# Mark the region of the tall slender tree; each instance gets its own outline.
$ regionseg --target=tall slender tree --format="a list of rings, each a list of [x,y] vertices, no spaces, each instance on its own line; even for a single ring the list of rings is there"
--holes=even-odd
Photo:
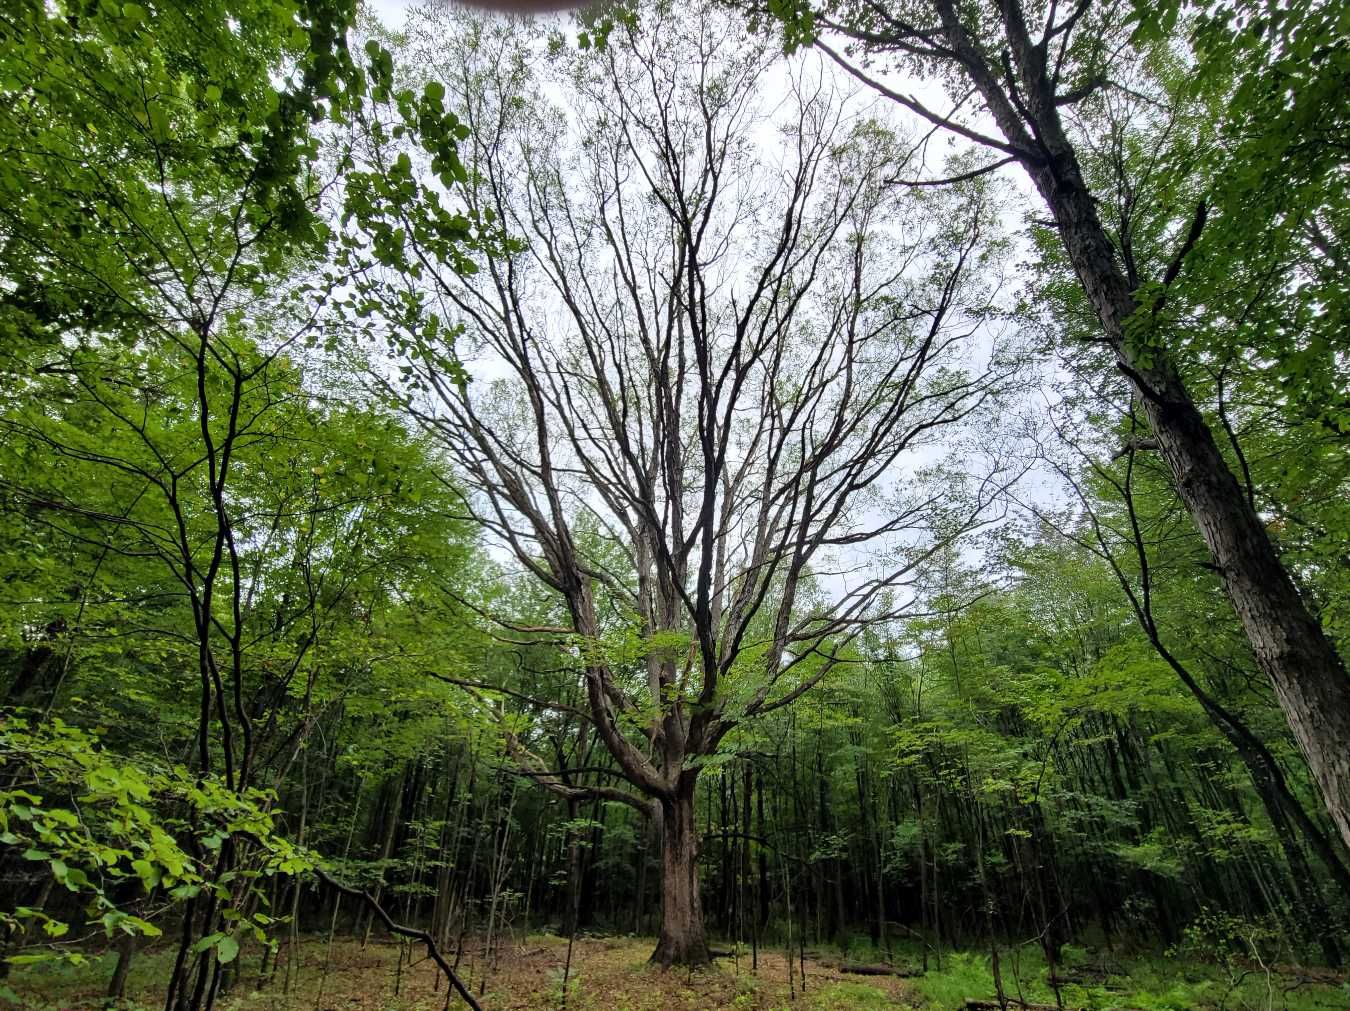
[[[1129,256],[1128,236],[1108,233],[1099,210],[1100,196],[1089,183],[1068,112],[1114,84],[1114,57],[1131,44],[1127,12],[1120,4],[1085,1],[1069,6],[1008,0],[972,4],[935,0],[910,4],[852,3],[818,9],[810,4],[772,7],[792,44],[812,41],[844,69],[938,129],[944,129],[994,153],[981,166],[958,173],[961,179],[986,174],[1010,164],[1022,168],[1052,216],[1055,233],[1097,320],[1097,333],[1133,393],[1180,498],[1195,522],[1262,671],[1267,675],[1343,840],[1350,844],[1350,681],[1343,660],[1304,600],[1189,386],[1178,353],[1185,344],[1184,325],[1166,326],[1163,310],[1205,228],[1212,208],[1206,195],[1176,224],[1171,252],[1158,260],[1153,277]],[[947,111],[890,86],[843,53],[839,40],[875,58],[892,57],[909,69],[946,80],[954,103]],[[1271,37],[1315,51],[1335,37],[1334,22],[1318,4],[1308,4],[1277,25],[1261,21]],[[1307,190],[1336,185],[1338,160],[1320,155],[1300,205],[1258,204],[1276,220],[1307,205]],[[1239,117],[1259,106],[1277,112],[1288,87],[1278,83],[1279,66],[1264,88],[1237,90]],[[1344,71],[1334,57],[1309,90],[1328,112],[1330,129],[1345,122],[1326,80]],[[1298,115],[1276,117],[1287,143],[1295,122],[1309,123],[1315,113],[1304,104]],[[1230,216],[1247,215],[1253,189],[1238,187],[1248,198],[1217,205]],[[1239,4],[1221,13],[1231,18],[1258,14]],[[972,113],[972,98],[994,126],[993,132]],[[1223,226],[1230,234],[1246,228],[1235,219]],[[1168,5],[1170,23],[1177,24],[1177,5]],[[1228,22],[1220,19],[1218,33],[1228,32]],[[1255,146],[1263,160],[1270,147]]]

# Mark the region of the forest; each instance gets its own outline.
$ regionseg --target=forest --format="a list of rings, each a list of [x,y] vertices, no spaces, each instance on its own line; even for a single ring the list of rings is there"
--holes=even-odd
[[[6,0],[0,26],[0,1008],[183,1011],[825,1009],[1292,1011],[1350,1006],[1350,5],[1324,0],[482,0]]]

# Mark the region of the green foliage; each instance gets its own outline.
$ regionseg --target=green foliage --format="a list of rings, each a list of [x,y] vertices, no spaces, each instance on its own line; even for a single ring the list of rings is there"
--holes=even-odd
[[[156,937],[162,928],[128,909],[126,884],[132,883],[167,907],[213,890],[231,927],[198,940],[198,951],[212,946],[223,963],[236,957],[242,932],[263,940],[274,918],[254,908],[246,896],[266,897],[258,883],[274,874],[298,874],[313,866],[312,858],[278,833],[272,808],[275,797],[257,790],[239,794],[214,777],[194,775],[181,766],[168,769],[115,756],[99,745],[95,736],[56,719],[38,723],[13,710],[0,713],[0,757],[9,785],[0,795],[0,855],[18,854],[23,861],[46,865],[55,882],[81,899],[85,924],[96,924],[109,938],[116,933]],[[37,926],[51,943],[68,934],[73,924],[21,904],[10,912],[0,911],[0,925],[20,934],[32,934]],[[15,966],[62,958],[78,963],[86,956],[78,949],[58,948],[36,939],[6,960]],[[215,861],[224,847],[247,849],[250,858],[233,883],[214,874]]]
[[[681,622],[651,630],[606,580],[633,580],[630,552],[593,517],[570,532],[593,572],[597,635],[571,636],[557,595],[511,573],[478,547],[482,501],[462,489],[437,444],[388,410],[419,412],[428,391],[470,383],[456,348],[483,335],[442,296],[460,282],[535,263],[486,199],[473,125],[499,115],[542,160],[557,122],[530,107],[527,73],[489,28],[450,16],[463,60],[410,62],[387,31],[348,53],[349,0],[205,0],[201,3],[19,0],[0,12],[0,299],[0,683],[12,708],[0,710],[0,863],[23,886],[0,901],[3,957],[35,979],[95,970],[98,944],[187,924],[187,951],[202,972],[233,965],[295,908],[310,928],[329,907],[297,880],[319,859],[446,937],[479,929],[497,906],[547,916],[573,908],[568,875],[580,868],[592,926],[632,930],[635,906],[651,914],[657,870],[648,823],[613,799],[550,799],[511,778],[512,749],[529,749],[568,787],[623,782],[585,719],[588,667],[607,667],[626,704],[613,721],[645,756],[656,755],[658,719],[697,720],[710,710],[689,687],[698,645]],[[888,617],[843,646],[825,634],[794,660],[774,699],[833,672],[796,706],[733,729],[713,753],[674,758],[697,774],[705,908],[743,941],[749,903],[765,902],[763,944],[808,932],[862,958],[922,956],[897,944],[895,917],[935,955],[957,934],[1001,943],[1004,974],[1027,1000],[1055,1000],[1040,946],[1060,903],[1079,935],[1052,970],[1082,973],[1061,995],[1070,1006],[1176,1008],[1261,1000],[1265,966],[1305,959],[1345,900],[1305,836],[1265,804],[1250,771],[1141,629],[1120,588],[1144,592],[1172,654],[1277,756],[1296,804],[1316,814],[1317,799],[1193,532],[1178,519],[1169,476],[1146,451],[1111,458],[1120,441],[1148,435],[1096,393],[1112,362],[1081,341],[1093,316],[1050,228],[1030,225],[1034,289],[1021,314],[1093,389],[1061,400],[1082,439],[1081,507],[930,558],[914,576],[912,617]],[[1289,566],[1332,636],[1350,637],[1347,348],[1345,5],[1231,3],[1142,5],[1130,26],[1084,20],[1064,73],[1077,79],[1115,62],[1130,86],[1075,106],[1075,130],[1110,141],[1083,156],[1093,192],[1130,198],[1130,221],[1117,236],[1138,270],[1132,350],[1143,360],[1165,345],[1204,405]],[[583,16],[572,51],[557,37],[534,53],[585,77],[646,29],[636,10],[614,7]],[[710,702],[737,721],[773,667],[773,583]],[[916,987],[940,1008],[992,991],[989,954],[950,951]],[[941,262],[961,252],[954,213],[994,191],[913,198],[940,234],[913,254]],[[810,44],[822,24],[814,5],[772,0],[761,13],[790,52]],[[1107,968],[1093,932],[1129,948],[1176,931],[1168,959]],[[897,138],[868,119],[827,163],[838,174]],[[882,1006],[877,988],[846,981],[807,997],[819,1006]],[[1209,218],[1171,286],[1161,280],[1201,200]],[[564,203],[586,174],[559,157],[539,192]],[[803,570],[800,615],[825,613],[832,577]],[[910,311],[929,279],[868,306],[875,318]],[[963,499],[958,475],[932,470],[947,486],[932,513]],[[510,389],[500,397],[502,446],[516,436]],[[1323,895],[1329,920],[1310,925],[1302,904]],[[612,227],[612,200],[577,229]],[[663,691],[650,689],[651,664],[674,671]],[[574,972],[568,1002],[591,998]],[[952,370],[933,389],[967,381]]]
[[[103,0],[53,4],[20,0],[0,15],[0,144],[7,153],[0,175],[0,201],[6,208],[0,257],[7,282],[0,333],[19,325],[44,329],[64,325],[113,324],[128,311],[145,310],[155,295],[145,282],[172,264],[177,270],[157,294],[192,297],[203,274],[238,273],[233,282],[258,289],[297,244],[310,245],[325,232],[313,204],[308,168],[318,150],[311,120],[341,111],[362,83],[345,46],[345,32],[355,8],[348,0],[222,0],[203,4],[165,3],[154,7]],[[231,264],[232,247],[243,240],[253,247],[247,262]]]
[[[859,982],[842,981],[831,983],[808,994],[809,1006],[826,1011],[830,1009],[845,1007],[870,1011],[884,1011],[895,1006],[889,994],[879,988]]]

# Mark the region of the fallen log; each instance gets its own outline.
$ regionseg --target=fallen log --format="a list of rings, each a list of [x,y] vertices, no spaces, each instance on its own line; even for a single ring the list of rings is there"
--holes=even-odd
[[[1053,1004],[1025,1002],[1014,998],[1006,998],[1002,1006],[998,1000],[968,998],[963,1006],[963,1011],[1001,1011],[1005,1008],[1021,1011],[1084,1011],[1078,1008],[1060,1008]],[[1115,1008],[1110,1011],[1142,1011],[1135,1008]]]
[[[838,970],[843,973],[868,976],[890,976],[908,978],[923,976],[923,971],[919,969],[892,966],[879,964],[843,963],[838,966]]]
[[[818,963],[825,967],[834,969],[842,973],[867,976],[890,976],[906,978],[918,977],[923,975],[923,971],[918,969],[892,966],[887,964],[874,964],[847,962],[821,959]]]
[[[1120,991],[1124,989],[1121,985],[1108,982],[1109,977],[1102,975],[1093,975],[1088,972],[1080,972],[1082,973],[1052,977],[1047,981],[1052,987],[1065,986],[1097,987],[1109,991]]]

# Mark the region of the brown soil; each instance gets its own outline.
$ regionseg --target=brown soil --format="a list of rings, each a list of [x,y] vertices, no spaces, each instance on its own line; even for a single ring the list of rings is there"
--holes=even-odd
[[[655,942],[644,938],[582,939],[573,947],[566,1011],[666,1011],[670,1009],[743,1009],[749,1011],[915,1008],[923,1003],[904,979],[887,977],[859,978],[807,958],[805,994],[801,989],[800,967],[790,991],[784,954],[760,952],[757,971],[752,971],[748,951],[739,959],[719,958],[713,967],[698,971],[657,969],[646,964]],[[336,941],[324,972],[326,945],[316,938],[304,944],[298,966],[293,966],[290,994],[283,993],[284,964],[268,986],[255,990],[258,954],[242,953],[238,984],[217,1006],[223,1011],[442,1011],[446,1008],[446,982],[420,946],[373,940],[365,950],[355,941]],[[535,935],[503,944],[496,966],[484,965],[480,949],[470,949],[462,954],[459,973],[487,1011],[562,1009],[562,975],[567,953],[566,939]],[[26,1007],[52,1009],[97,1008],[106,973],[46,980],[36,992],[23,993]],[[150,970],[164,964],[151,955],[142,958],[129,990],[137,1008],[162,1006],[163,989]],[[457,998],[448,1005],[452,1010],[466,1006]]]
[[[576,1011],[661,1011],[680,1008],[729,1008],[764,1011],[795,1006],[809,1008],[911,1008],[920,1003],[901,979],[869,979],[865,982],[807,959],[805,996],[800,991],[800,969],[790,993],[785,956],[761,952],[757,971],[752,972],[748,951],[741,959],[719,958],[714,968],[698,971],[657,969],[646,963],[654,944],[650,939],[620,938],[612,939],[579,939],[573,949],[567,1007]],[[344,999],[324,1000],[319,1011],[355,1011],[368,1008],[423,1008],[437,1011],[444,1006],[445,982],[421,950],[411,951],[412,966],[404,965],[397,1002],[393,994],[398,968],[398,945],[372,946],[362,953],[352,944],[335,953],[336,976],[330,976],[330,992]],[[484,965],[479,952],[467,952],[461,960],[461,974],[486,1011],[517,1011],[562,1007],[562,976],[567,947],[565,939],[535,936],[503,948],[496,967]],[[307,964],[306,973],[317,972],[318,966]]]

